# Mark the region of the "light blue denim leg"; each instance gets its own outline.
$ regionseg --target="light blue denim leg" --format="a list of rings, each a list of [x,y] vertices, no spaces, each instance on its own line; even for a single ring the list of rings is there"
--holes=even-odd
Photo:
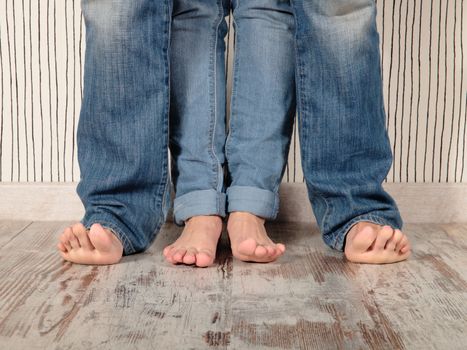
[[[268,219],[275,219],[279,208],[279,187],[285,168],[293,126],[295,107],[294,19],[289,0],[232,0],[233,12],[236,37],[230,127],[226,143],[226,155],[230,182],[227,191],[228,212],[237,211],[246,211]]]
[[[383,188],[382,184],[391,166],[392,158],[390,143],[385,126],[385,114],[382,91],[379,45],[379,36],[376,25],[376,6],[374,0],[292,0],[296,23],[297,82],[299,117],[299,124],[302,164],[310,201],[325,243],[335,249],[343,251],[346,236],[352,225],[360,221],[369,221],[380,224],[387,224],[400,229],[403,223],[395,201]]]
[[[168,174],[168,116],[169,94],[169,59],[168,54],[171,13],[171,0],[102,0],[96,1],[82,0],[82,9],[86,26],[86,48],[84,74],[84,93],[77,133],[78,155],[81,177],[76,190],[85,208],[85,214],[81,221],[88,229],[95,222],[113,230],[124,244],[124,255],[139,252],[147,248],[165,220],[170,204]]]
[[[185,220],[196,215],[214,215],[225,216],[225,206],[226,198],[223,181],[224,175],[223,166],[225,162],[224,152],[225,134],[225,49],[224,38],[227,32],[225,17],[228,13],[228,0],[174,0],[171,48],[171,85],[170,146],[172,158],[172,177],[176,195],[174,205],[174,217],[176,225],[183,225]]]

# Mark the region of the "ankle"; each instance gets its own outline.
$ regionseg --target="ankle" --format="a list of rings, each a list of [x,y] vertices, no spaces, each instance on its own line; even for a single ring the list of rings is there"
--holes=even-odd
[[[228,221],[230,222],[234,220],[245,221],[255,221],[256,223],[263,224],[266,222],[265,218],[261,217],[249,212],[243,211],[234,211],[229,213],[229,216]]]
[[[217,215],[196,215],[185,220],[185,225],[190,224],[199,224],[216,227],[221,226],[222,226],[223,219],[221,216]]]

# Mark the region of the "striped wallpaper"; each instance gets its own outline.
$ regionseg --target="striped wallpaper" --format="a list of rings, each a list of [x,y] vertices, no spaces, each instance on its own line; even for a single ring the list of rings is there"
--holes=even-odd
[[[377,0],[378,15],[387,125],[393,149],[394,161],[386,182],[467,182],[467,147],[466,143],[467,95],[467,55],[463,55],[467,44],[465,29],[466,7],[463,0]],[[76,132],[81,100],[84,51],[84,27],[79,0],[0,0],[0,182],[67,182],[79,180],[79,169],[77,161]],[[302,182],[298,137],[295,132],[291,145],[288,164],[284,178],[284,182]],[[233,48],[229,47],[229,62],[232,61]],[[233,46],[233,35],[229,34],[229,41]]]

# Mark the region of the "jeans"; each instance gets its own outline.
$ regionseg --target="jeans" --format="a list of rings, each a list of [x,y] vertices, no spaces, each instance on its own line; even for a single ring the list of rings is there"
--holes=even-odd
[[[367,221],[402,228],[402,220],[395,201],[381,186],[393,162],[389,138],[385,126],[385,116],[380,63],[379,40],[376,24],[376,5],[374,0],[292,0],[296,26],[296,54],[297,98],[301,160],[309,198],[320,230],[327,245],[340,251],[344,249],[346,235],[352,226],[359,221]]]
[[[172,158],[172,178],[176,195],[174,202],[174,222],[181,226],[188,218],[197,215],[213,215],[226,216],[226,212],[246,211],[267,219],[274,219],[279,209],[279,187],[285,168],[293,127],[295,107],[294,21],[289,0],[250,0],[246,1],[208,0],[174,0],[171,42],[171,90],[170,147]],[[225,38],[228,29],[225,19],[232,7],[236,38],[229,131],[226,136],[226,105]]]
[[[230,132],[224,148],[230,188],[245,189],[237,193],[247,199],[249,188],[277,193],[277,188],[263,186],[265,165],[280,169],[282,151],[289,131],[287,121],[272,118],[293,109],[292,93],[284,94],[286,82],[282,73],[270,76],[271,68],[286,57],[294,61],[301,157],[309,198],[325,243],[336,250],[343,250],[347,232],[357,221],[369,221],[401,228],[402,221],[395,202],[381,186],[390,168],[392,157],[385,121],[374,0],[290,0],[295,22],[295,48],[285,53],[281,48],[287,34],[272,48],[266,42],[278,38],[267,34],[284,27],[277,22],[260,30],[255,25],[263,24],[259,11],[274,3],[284,7],[288,1],[264,1],[256,8],[252,1],[233,1],[238,27]],[[177,140],[213,146],[200,158],[211,165],[207,173],[215,195],[216,206],[222,205],[220,164],[224,162],[217,141],[223,138],[222,127],[224,108],[222,36],[226,32],[221,15],[227,5],[217,2],[209,9],[178,14],[182,33],[184,16],[217,18],[200,29],[209,33],[209,37],[192,42],[185,54],[205,64],[201,69],[190,65],[170,66],[170,60],[178,57],[176,41],[171,39],[172,0],[81,0],[86,27],[86,51],[84,73],[84,93],[77,133],[79,163],[81,176],[77,192],[85,207],[85,214],[81,221],[86,228],[97,222],[112,230],[122,242],[125,255],[143,251],[148,247],[164,223],[170,204],[168,157],[169,139],[169,103],[177,100],[171,116],[180,116],[179,130],[187,123],[204,129],[203,139],[191,141],[178,134],[170,135],[172,155],[179,161],[173,169],[176,176],[184,149],[177,150]],[[209,61],[202,60],[200,47],[209,48]],[[201,118],[195,121],[184,118],[185,112]],[[273,19],[282,11],[270,11],[267,18]],[[255,29],[258,40],[252,43],[253,36],[246,34]],[[188,182],[187,191],[201,190]],[[277,171],[274,181],[266,179],[269,186],[281,176]],[[272,156],[264,153],[273,143]],[[279,100],[271,101],[269,94],[277,94]],[[248,13],[242,12],[240,6],[250,6]],[[184,194],[182,185],[177,188],[181,199]],[[253,145],[254,149],[247,153],[243,147]],[[245,171],[242,165],[250,166],[256,171]],[[178,92],[170,84],[180,84]],[[217,31],[213,31],[213,23],[218,23]],[[257,205],[238,201],[239,205]],[[210,12],[214,7],[217,17]],[[184,213],[179,210],[179,221]],[[174,46],[168,54],[171,41]],[[194,0],[186,4],[203,2]]]
[[[168,175],[168,122],[169,100],[169,46],[171,15],[171,0],[82,0],[82,9],[86,27],[86,48],[84,72],[84,92],[77,131],[78,159],[81,177],[76,190],[85,207],[85,215],[80,221],[87,229],[94,223],[99,223],[112,230],[122,242],[125,255],[144,251],[159,231],[166,218],[170,203],[170,189]]]

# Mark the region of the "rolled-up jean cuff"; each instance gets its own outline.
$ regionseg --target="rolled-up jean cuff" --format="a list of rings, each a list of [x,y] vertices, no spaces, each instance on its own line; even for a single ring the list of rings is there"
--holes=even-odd
[[[208,190],[198,190],[187,193],[174,199],[174,207],[173,211],[175,224],[179,226],[183,226],[185,220],[197,215],[218,215],[222,217],[226,217],[226,194],[212,189]]]
[[[277,215],[279,207],[279,194],[268,190],[250,186],[231,186],[226,190],[227,198],[227,210],[229,213],[235,211],[245,211],[269,220],[275,219]]]
[[[128,237],[131,236],[122,228],[123,224],[111,214],[103,213],[96,213],[89,215],[85,215],[80,221],[88,230],[94,223],[98,223],[105,228],[109,229],[120,241],[123,247],[123,255],[129,255],[135,253],[136,251]]]
[[[401,229],[402,227],[397,221],[390,218],[387,218],[377,213],[369,213],[358,216],[354,218],[348,222],[339,230],[333,235],[333,239],[331,239],[330,247],[340,251],[344,251],[346,237],[353,225],[359,222],[363,221],[370,222],[381,225],[388,225],[395,229]]]

